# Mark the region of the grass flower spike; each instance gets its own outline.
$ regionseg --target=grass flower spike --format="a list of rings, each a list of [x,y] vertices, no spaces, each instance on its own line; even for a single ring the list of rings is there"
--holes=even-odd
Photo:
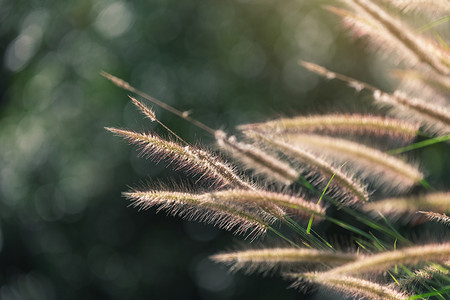
[[[371,212],[376,216],[380,213],[391,218],[405,218],[407,221],[421,219],[422,215],[417,213],[420,211],[431,211],[442,214],[450,213],[450,193],[437,192],[439,193],[431,193],[423,195],[411,197],[388,198],[365,204],[363,208],[366,212]]]
[[[387,106],[392,108],[395,115],[409,120],[414,119],[422,124],[427,129],[433,132],[444,133],[450,133],[450,111],[447,107],[447,105],[441,105],[433,103],[429,103],[417,98],[411,98],[401,91],[397,91],[393,93],[387,93],[375,87],[347,76],[330,71],[314,64],[309,63],[304,65],[310,70],[320,75],[329,78],[333,75],[333,78],[343,81],[347,83],[358,92],[364,89],[371,91],[376,102],[383,106]]]
[[[216,134],[216,140],[219,147],[230,153],[239,160],[243,162],[245,166],[256,171],[256,174],[264,174],[266,177],[287,185],[291,184],[299,178],[299,172],[292,168],[288,163],[283,161],[274,155],[266,152],[254,145],[238,142],[235,137],[227,137],[223,131],[218,131]]]
[[[332,274],[336,275],[343,274],[352,275],[364,273],[375,273],[388,271],[389,268],[395,265],[400,265],[417,264],[425,262],[443,262],[450,259],[450,242],[442,244],[432,244],[421,246],[415,246],[399,250],[388,251],[377,254],[367,256],[351,263],[346,264],[328,271],[328,274]]]
[[[253,131],[265,134],[303,133],[316,133],[350,135],[363,135],[370,134],[374,136],[386,136],[398,139],[403,139],[408,142],[416,137],[418,130],[418,125],[395,119],[374,116],[370,116],[355,114],[351,115],[345,114],[340,115],[335,114],[331,115],[319,115],[304,117],[284,118],[263,123],[241,125],[237,128],[243,131]],[[312,64],[302,63],[305,65],[311,66]]]
[[[201,178],[206,177],[212,178],[215,184],[219,186],[229,186],[237,188],[253,189],[252,185],[240,178],[230,166],[211,154],[203,150],[193,148],[189,146],[184,147],[177,143],[165,140],[152,134],[143,134],[125,130],[113,128],[105,128],[108,130],[126,139],[131,143],[139,145],[141,149],[142,154],[146,155],[159,161],[168,158],[171,163],[175,163],[178,168],[186,169],[195,173],[200,174]]]
[[[403,191],[420,182],[424,176],[417,168],[396,157],[392,156],[373,148],[357,143],[342,139],[312,135],[289,134],[279,136],[284,140],[290,144],[303,148],[311,150],[316,153],[325,153],[331,155],[334,160],[338,160],[342,163],[348,161],[352,164],[352,168],[360,170],[361,176],[367,179],[372,178],[382,185],[398,191]]]
[[[428,219],[432,221],[436,221],[444,224],[450,226],[450,217],[445,214],[443,214],[432,212],[418,211],[418,213],[424,214]]]
[[[353,13],[345,16],[348,25],[360,35],[366,34],[369,35],[374,45],[385,50],[395,52],[399,58],[414,66],[419,63],[442,75],[447,75],[450,71],[449,53],[444,49],[435,46],[435,44],[429,41],[424,37],[417,34],[405,23],[392,17],[381,5],[369,0],[345,0],[344,2],[354,9],[359,17],[354,17]]]
[[[311,153],[303,150],[297,147],[295,147],[285,142],[274,139],[268,138],[258,134],[251,134],[250,136],[268,146],[269,147],[277,150],[307,166],[318,174],[320,174],[318,181],[318,183],[327,182],[334,176],[333,186],[337,186],[344,195],[344,202],[354,203],[359,201],[364,202],[368,201],[368,194],[364,186],[360,184],[357,180],[349,176],[322,159]]]
[[[297,275],[295,274],[289,276],[289,277],[300,280],[293,284],[297,286],[301,285],[302,280],[321,285],[333,290],[337,291],[348,297],[361,297],[362,299],[385,300],[404,300],[409,299],[407,295],[392,288],[369,281],[358,278],[347,276],[331,276],[326,273],[305,273]]]
[[[145,192],[141,191],[136,191],[123,194],[135,204],[133,205],[146,209],[155,206],[168,211],[173,214],[192,220],[196,220],[212,224],[229,231],[234,230],[236,234],[246,233],[253,239],[265,233],[270,225],[278,219],[261,209],[253,207],[248,207],[244,208],[240,205],[219,199],[211,199],[207,197],[182,192],[162,191],[153,190]]]
[[[304,265],[309,266],[316,264],[330,266],[334,266],[339,265],[353,261],[357,259],[356,255],[345,253],[311,249],[281,248],[266,248],[262,249],[255,249],[224,253],[213,255],[211,259],[217,262],[229,265],[232,271],[237,271],[242,269],[249,273],[257,271],[267,272],[274,269],[291,269],[300,268]]]

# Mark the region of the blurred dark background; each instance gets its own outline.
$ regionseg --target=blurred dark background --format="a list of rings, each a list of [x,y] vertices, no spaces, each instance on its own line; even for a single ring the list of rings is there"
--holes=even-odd
[[[182,1],[168,0],[126,1],[93,0],[67,1],[0,0],[0,47],[1,57],[0,94],[0,299],[304,299],[325,299],[323,295],[304,295],[293,289],[287,289],[289,283],[278,278],[233,274],[207,260],[210,254],[248,244],[242,237],[201,224],[183,221],[152,210],[139,212],[120,195],[130,187],[158,180],[183,179],[184,174],[136,157],[136,150],[104,130],[104,126],[126,127],[137,130],[148,129],[166,135],[165,131],[144,119],[127,100],[127,94],[99,75],[103,70],[123,78],[138,88],[182,110],[190,110],[192,116],[214,128],[223,128],[232,133],[238,124],[301,114],[368,110],[360,105],[367,100],[340,83],[326,81],[298,66],[298,59],[308,60],[384,87],[389,83],[379,75],[387,66],[373,61],[374,56],[365,51],[364,42],[351,40],[341,27],[339,19],[323,9],[325,1],[227,0]],[[186,140],[194,144],[212,144],[212,137],[175,116],[154,107],[159,119]],[[448,165],[430,159],[428,170],[438,178],[448,172]],[[437,147],[430,150],[436,158],[446,149]],[[270,235],[263,242],[272,243]]]

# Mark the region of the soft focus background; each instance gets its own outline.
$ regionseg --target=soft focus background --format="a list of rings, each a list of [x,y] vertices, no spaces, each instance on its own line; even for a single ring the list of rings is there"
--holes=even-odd
[[[233,274],[208,260],[209,255],[248,244],[242,237],[201,224],[183,221],[152,210],[139,212],[120,196],[128,187],[171,178],[177,183],[185,175],[137,157],[136,150],[104,130],[104,126],[126,127],[137,130],[148,129],[166,135],[165,131],[146,121],[127,100],[127,94],[99,75],[103,70],[123,78],[138,88],[182,110],[190,110],[192,116],[214,128],[223,128],[232,133],[237,124],[300,114],[368,110],[360,105],[368,99],[356,95],[343,84],[324,80],[298,66],[299,59],[312,61],[383,87],[388,87],[386,80],[378,75],[386,67],[364,50],[364,42],[353,40],[341,29],[339,19],[321,8],[325,1],[229,0],[178,1],[174,0],[118,1],[70,0],[64,1],[0,0],[0,94],[0,299],[304,299],[302,294],[286,287],[290,284],[278,278]],[[155,107],[159,119],[192,144],[212,144],[212,137],[180,119]],[[449,168],[439,160],[446,148],[437,146],[428,150],[427,157],[437,157],[422,164],[437,178],[443,177]],[[309,297],[326,298],[317,294]]]

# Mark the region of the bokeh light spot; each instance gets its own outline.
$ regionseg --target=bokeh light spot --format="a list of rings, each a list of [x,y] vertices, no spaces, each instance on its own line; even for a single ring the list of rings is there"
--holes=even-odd
[[[133,14],[132,9],[129,4],[121,2],[115,2],[110,4],[100,12],[95,22],[95,26],[97,30],[107,38],[111,39],[116,38],[122,35],[128,31],[132,27],[133,23]]]

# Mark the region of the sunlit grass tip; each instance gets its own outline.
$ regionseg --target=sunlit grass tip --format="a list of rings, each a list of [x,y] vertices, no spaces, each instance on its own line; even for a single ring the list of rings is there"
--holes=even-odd
[[[132,201],[134,206],[146,209],[155,206],[160,210],[165,210],[174,215],[182,217],[190,220],[194,220],[211,224],[228,231],[233,231],[237,234],[245,234],[253,239],[265,233],[270,225],[278,219],[258,207],[250,206],[246,206],[219,199],[212,199],[203,195],[181,192],[152,190],[150,191],[135,191],[124,193],[124,196]]]
[[[217,191],[203,194],[203,197],[209,198],[213,201],[218,198],[221,201],[229,201],[230,203],[253,204],[258,206],[269,212],[272,210],[272,206],[274,205],[300,217],[307,218],[312,214],[315,214],[320,219],[325,216],[325,208],[322,206],[310,201],[305,200],[305,199],[287,194],[272,192],[261,190],[244,190],[230,189],[232,190]],[[273,214],[279,218],[284,218],[286,214],[278,215]]]
[[[440,262],[449,260],[450,256],[450,242],[439,244],[432,244],[417,246],[413,246],[405,248],[382,252],[377,254],[369,255],[362,257],[357,261],[346,264],[335,268],[327,272],[330,275],[338,276],[343,274],[352,275],[366,273],[374,273],[385,272],[389,270],[389,268],[395,265],[414,265],[425,262]]]
[[[339,265],[353,261],[358,257],[354,254],[313,249],[285,248],[265,248],[263,249],[254,249],[230,252],[217,254],[210,257],[213,261],[229,265],[232,271],[244,270],[246,273],[259,272],[267,273],[272,270],[292,270],[304,267],[310,267],[313,265],[318,265],[330,267]]]
[[[416,138],[419,127],[417,123],[412,123],[396,119],[375,116],[355,114],[331,114],[329,115],[319,115],[305,116],[290,118],[283,118],[262,123],[246,124],[238,126],[238,129],[242,131],[255,131],[266,134],[301,133],[317,133],[333,135],[337,134],[344,135],[365,135],[370,134],[376,137],[389,137],[397,139],[402,139],[406,142]],[[306,65],[306,62],[301,63]],[[317,67],[321,66],[313,65]]]
[[[309,152],[279,140],[261,135],[261,134],[247,132],[248,136],[266,145],[270,148],[280,151],[285,155],[296,161],[298,161],[309,174],[308,176],[320,175],[314,181],[314,183],[319,184],[330,181],[329,180],[333,177],[330,187],[332,187],[331,192],[338,193],[340,192],[343,199],[343,203],[348,204],[352,204],[358,202],[364,202],[368,201],[369,197],[365,187],[360,182],[346,174],[326,161],[315,155]]]
[[[401,90],[408,91],[408,94],[413,94],[420,95],[421,98],[428,99],[433,99],[433,102],[445,104],[447,98],[450,91],[450,77],[448,76],[432,73],[420,72],[416,70],[409,69],[405,70],[396,69],[391,72],[392,76],[401,80],[402,80],[401,86]]]
[[[378,185],[385,187],[390,190],[400,191],[404,191],[408,189],[412,186],[419,183],[424,177],[423,173],[416,167],[399,158],[387,154],[377,149],[355,142],[343,139],[323,136],[304,134],[282,134],[277,137],[299,148],[309,149],[316,153],[324,153],[330,155],[334,160],[338,160],[342,163],[348,161],[352,168],[358,171],[359,176],[369,180]]]
[[[435,45],[435,43],[411,29],[409,25],[394,16],[386,9],[381,5],[374,1],[366,0],[348,0],[343,1],[356,11],[356,14],[349,13],[345,14],[342,10],[336,13],[343,15],[344,21],[357,36],[368,35],[372,43],[376,48],[381,49],[386,53],[395,53],[397,57],[413,66],[425,66],[430,70],[445,75],[449,74],[450,70],[448,51]]]
[[[344,296],[349,297],[378,300],[407,300],[409,296],[402,292],[400,292],[388,286],[362,279],[348,276],[331,276],[327,274],[327,272],[322,273],[318,272],[313,273],[287,274],[287,278],[296,279],[292,287],[298,287],[303,285],[305,281],[312,283],[318,284],[325,287],[342,293]]]
[[[142,113],[149,119],[152,121],[156,121],[156,116],[153,110],[149,108],[144,104],[133,97],[129,96],[129,97],[134,105],[138,108],[139,108]]]
[[[410,121],[412,119],[424,126],[426,130],[428,130],[434,133],[446,133],[450,132],[450,109],[445,105],[440,105],[430,102],[425,102],[424,100],[408,96],[404,92],[396,91],[392,94],[383,91],[371,85],[341,74],[330,71],[320,66],[314,64],[308,63],[308,69],[323,76],[327,76],[328,73],[333,74],[333,78],[346,82],[352,88],[359,92],[364,89],[372,92],[374,99],[378,104],[392,108],[392,113],[399,117]]]
[[[380,90],[375,90],[373,96],[376,101],[381,104],[386,104],[391,106],[394,108],[393,112],[397,115],[402,118],[414,119],[422,123],[427,130],[444,134],[450,132],[450,110],[445,106],[438,105],[430,102],[426,102],[421,99],[409,97],[404,92],[397,91],[392,94],[387,93]]]
[[[450,192],[437,192],[433,193],[406,197],[388,198],[366,204],[362,207],[364,211],[371,212],[375,217],[380,213],[385,216],[392,218],[404,218],[408,221],[413,220],[422,219],[423,215],[416,213],[419,211],[431,211],[442,214],[446,213],[450,213]]]
[[[264,151],[256,146],[252,144],[240,142],[233,136],[229,137],[222,131],[217,131],[216,136],[216,141],[219,147],[232,154],[234,158],[243,163],[247,168],[255,170],[256,175],[262,174],[270,180],[287,185],[291,184],[299,178],[299,173],[286,162],[275,155]]]
[[[445,214],[439,214],[441,213],[422,211],[418,211],[418,213],[425,215],[428,219],[432,221],[436,221],[444,224],[448,226],[450,226],[450,217]]]
[[[158,162],[163,159],[168,159],[170,163],[174,163],[178,168],[187,170],[199,175],[201,178],[208,177],[212,179],[214,185],[219,187],[228,186],[247,189],[254,189],[253,185],[241,178],[230,165],[224,162],[214,155],[204,150],[187,146],[183,146],[176,142],[165,140],[151,133],[139,133],[122,129],[110,128],[105,128],[109,131],[126,139],[131,143],[139,146],[142,154],[154,159]]]

